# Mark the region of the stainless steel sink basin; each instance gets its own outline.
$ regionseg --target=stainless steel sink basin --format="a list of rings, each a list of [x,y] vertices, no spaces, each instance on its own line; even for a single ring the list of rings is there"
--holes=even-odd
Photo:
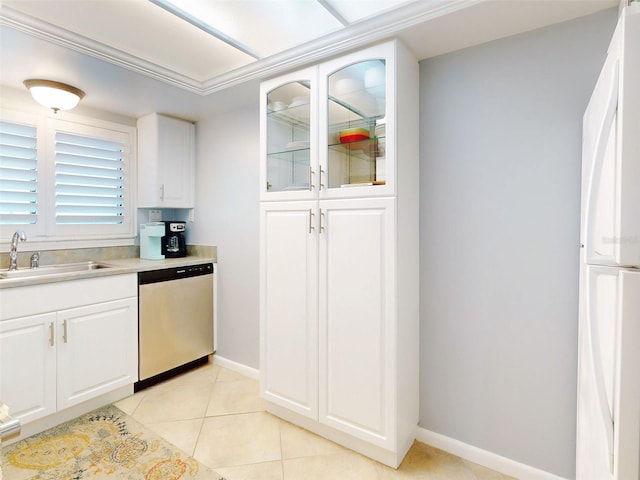
[[[52,275],[69,273],[84,272],[107,268],[112,268],[112,266],[104,263],[89,261],[85,262],[67,264],[49,265],[36,268],[24,268],[10,271],[8,270],[4,270],[0,271],[0,279],[5,279],[26,278]]]

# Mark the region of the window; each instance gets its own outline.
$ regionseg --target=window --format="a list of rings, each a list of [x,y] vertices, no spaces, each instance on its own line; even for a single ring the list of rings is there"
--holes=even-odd
[[[132,154],[135,150],[135,128],[97,121],[80,122],[48,117],[44,122],[23,123],[7,117],[4,113],[0,126],[0,240],[7,240],[16,228],[24,229],[30,241],[37,240],[131,238],[135,236],[133,196],[130,186],[135,184],[132,169]]]
[[[0,121],[0,225],[23,225],[36,224],[38,220],[38,189],[37,166],[37,126]]]
[[[124,147],[121,143],[56,132],[55,137],[55,216],[57,224],[122,224],[124,213],[124,164],[123,151]]]

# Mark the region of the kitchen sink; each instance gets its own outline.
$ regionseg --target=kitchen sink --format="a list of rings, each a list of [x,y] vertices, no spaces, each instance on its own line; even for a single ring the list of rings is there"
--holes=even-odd
[[[88,261],[84,262],[65,264],[49,265],[36,268],[25,268],[14,270],[4,270],[0,271],[0,279],[8,279],[25,278],[45,276],[68,273],[84,272],[113,267],[111,265],[99,262]]]

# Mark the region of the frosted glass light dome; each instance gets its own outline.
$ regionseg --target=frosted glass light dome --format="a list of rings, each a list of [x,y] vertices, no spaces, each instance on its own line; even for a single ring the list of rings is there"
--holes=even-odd
[[[32,96],[38,103],[48,108],[53,109],[55,114],[59,110],[68,110],[74,108],[85,95],[83,91],[75,87],[60,82],[38,79],[24,80],[24,85],[29,89]]]

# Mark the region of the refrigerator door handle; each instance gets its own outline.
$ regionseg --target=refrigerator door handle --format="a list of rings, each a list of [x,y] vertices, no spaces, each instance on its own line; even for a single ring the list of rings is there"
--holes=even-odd
[[[614,443],[614,423],[611,408],[607,397],[600,345],[600,337],[595,315],[596,305],[589,305],[586,312],[587,320],[589,350],[593,366],[594,379],[596,388],[602,421],[605,429],[607,442],[610,471],[613,473]],[[588,295],[588,298],[592,299],[592,295]]]
[[[595,223],[595,215],[597,207],[598,189],[604,165],[604,159],[611,132],[611,126],[614,120],[618,105],[619,69],[619,63],[617,60],[615,64],[611,90],[609,93],[606,111],[602,119],[599,130],[597,142],[593,154],[589,175],[589,179],[586,186],[587,192],[586,197],[584,239],[586,246],[586,262],[591,263],[590,257],[593,250],[593,238],[594,234],[593,227]],[[620,252],[616,250],[616,258]]]

